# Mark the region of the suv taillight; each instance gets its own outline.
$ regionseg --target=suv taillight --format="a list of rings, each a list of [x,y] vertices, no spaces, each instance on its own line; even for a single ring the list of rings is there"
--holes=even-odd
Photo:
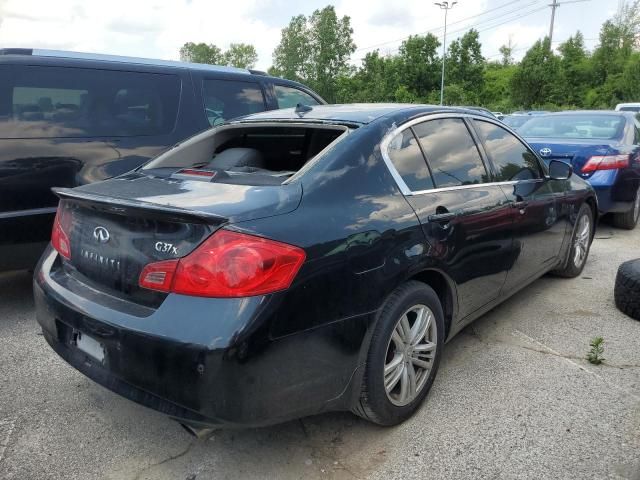
[[[306,257],[304,250],[287,244],[255,236],[222,229],[215,233],[188,255],[179,259],[156,262],[146,265],[140,275],[139,285],[144,288],[187,295],[211,297],[244,297],[272,293],[289,287]]]
[[[630,155],[626,154],[620,155],[594,156],[590,157],[581,170],[582,173],[587,173],[599,170],[608,170],[629,167]]]
[[[57,210],[53,225],[51,241],[52,245],[59,254],[69,260],[71,259],[71,249],[69,237],[70,227],[71,227],[72,215],[71,211],[61,203]]]

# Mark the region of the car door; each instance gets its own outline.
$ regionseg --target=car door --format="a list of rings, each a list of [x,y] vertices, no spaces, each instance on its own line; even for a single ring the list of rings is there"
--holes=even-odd
[[[491,182],[491,177],[466,121],[460,117],[430,116],[429,120],[414,122],[390,142],[388,154],[401,180],[401,187],[419,219],[429,247],[428,253],[440,268],[450,276],[457,286],[459,308],[458,317],[464,318],[498,297],[512,263],[512,217],[505,195],[500,186]]]
[[[513,134],[498,124],[489,120],[474,119],[473,124],[494,170],[495,180],[500,183],[508,202],[513,220],[514,241],[513,245],[515,261],[508,275],[505,290],[517,289],[556,265],[567,230],[567,215],[563,208],[568,180],[552,180],[546,177],[542,163],[526,144]]]

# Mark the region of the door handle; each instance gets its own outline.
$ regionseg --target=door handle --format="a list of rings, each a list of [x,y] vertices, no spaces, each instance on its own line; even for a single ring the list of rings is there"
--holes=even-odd
[[[429,215],[427,219],[430,222],[447,223],[454,219],[454,218],[458,216],[458,212],[445,212],[447,213],[442,213]]]
[[[526,201],[517,201],[512,203],[511,202],[511,207],[515,209],[519,209],[521,214],[523,214],[530,203]]]

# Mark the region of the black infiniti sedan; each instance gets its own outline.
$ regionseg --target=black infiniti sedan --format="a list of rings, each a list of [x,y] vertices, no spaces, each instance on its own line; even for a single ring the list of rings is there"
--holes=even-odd
[[[434,380],[445,342],[473,320],[549,271],[572,278],[583,270],[594,233],[597,202],[593,189],[560,160],[546,164],[515,134],[498,121],[471,110],[413,105],[300,106],[294,109],[261,113],[232,121],[183,142],[132,173],[102,182],[56,192],[61,199],[49,249],[43,255],[34,278],[37,316],[49,344],[66,361],[92,379],[119,394],[171,416],[194,431],[211,426],[257,426],[331,410],[350,410],[374,423],[393,426],[418,410]]]

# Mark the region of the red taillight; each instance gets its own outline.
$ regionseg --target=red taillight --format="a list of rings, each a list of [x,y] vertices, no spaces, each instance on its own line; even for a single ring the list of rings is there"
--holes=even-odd
[[[607,170],[628,167],[631,155],[625,154],[623,155],[617,155],[595,156],[590,157],[581,170],[582,173],[587,173],[599,170]]]
[[[71,259],[71,249],[69,235],[71,225],[72,217],[71,211],[63,205],[61,204],[58,209],[55,216],[52,233],[51,242],[53,246],[61,255],[67,259]]]
[[[288,288],[306,257],[304,250],[290,245],[254,236],[226,230],[219,230],[189,255],[180,259],[153,263],[146,266],[141,273],[139,282],[140,286],[151,289],[188,295],[212,297],[243,297],[267,294]]]
[[[144,288],[166,292],[170,291],[173,280],[173,278],[179,259],[156,262],[146,265],[142,271],[139,278],[139,285]]]

